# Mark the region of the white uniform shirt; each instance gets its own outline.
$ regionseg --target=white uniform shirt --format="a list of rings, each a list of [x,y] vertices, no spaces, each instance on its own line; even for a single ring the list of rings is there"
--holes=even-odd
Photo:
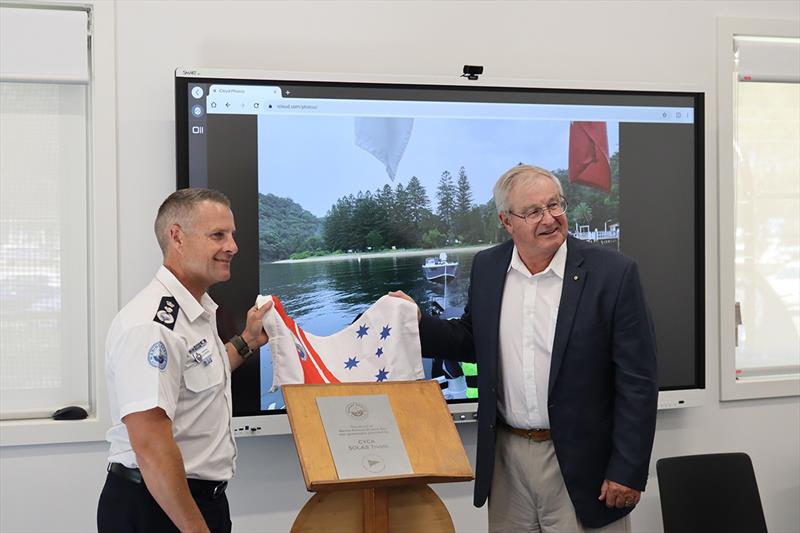
[[[566,255],[566,240],[557,251],[547,269],[533,276],[520,258],[515,245],[505,283],[501,309],[499,334],[498,411],[507,424],[514,427],[525,429],[550,427],[547,405],[551,356],[563,283]]]
[[[231,428],[232,404],[230,377],[231,372],[226,350],[217,332],[216,321],[216,303],[205,293],[199,303],[168,269],[162,266],[151,283],[125,306],[114,319],[106,341],[106,371],[111,410],[112,425],[105,438],[111,443],[109,462],[117,462],[132,468],[138,466],[123,419],[128,414],[161,407],[172,421],[173,435],[182,455],[188,478],[222,481],[231,479],[234,473],[236,449]]]

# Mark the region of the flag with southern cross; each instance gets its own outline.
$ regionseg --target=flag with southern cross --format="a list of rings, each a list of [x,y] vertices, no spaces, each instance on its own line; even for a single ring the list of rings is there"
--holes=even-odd
[[[331,336],[317,336],[300,328],[286,312],[276,296],[259,296],[255,305],[259,307],[271,298],[275,305],[264,315],[263,324],[269,338],[273,364],[273,377],[272,392],[284,384],[311,383],[372,382],[424,379],[424,374],[421,355],[416,305],[401,299],[388,296],[382,297],[349,326]]]

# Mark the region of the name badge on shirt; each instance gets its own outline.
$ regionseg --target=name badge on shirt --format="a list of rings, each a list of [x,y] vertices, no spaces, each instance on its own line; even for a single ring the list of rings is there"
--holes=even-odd
[[[198,364],[202,363],[204,366],[208,366],[213,360],[213,353],[208,344],[206,339],[202,339],[202,340],[189,349],[189,355]]]

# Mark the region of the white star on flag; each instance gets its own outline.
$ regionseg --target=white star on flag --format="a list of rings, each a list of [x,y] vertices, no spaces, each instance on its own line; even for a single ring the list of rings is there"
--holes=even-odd
[[[268,335],[273,361],[273,377],[272,392],[284,384],[311,383],[372,382],[424,379],[424,373],[422,364],[416,306],[399,298],[384,296],[363,313],[353,324],[330,336],[317,336],[302,330],[286,312],[276,296],[258,296],[255,304],[259,307],[271,299],[275,305],[264,315],[263,326]]]

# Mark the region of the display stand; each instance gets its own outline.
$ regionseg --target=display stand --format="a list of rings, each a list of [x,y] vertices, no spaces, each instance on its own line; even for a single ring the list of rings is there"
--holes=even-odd
[[[371,533],[429,532],[453,532],[454,528],[449,513],[441,500],[426,484],[473,480],[472,470],[438,383],[433,381],[326,384],[322,385],[283,385],[282,390],[307,490],[315,493],[299,513],[291,529],[295,533],[342,531]],[[319,396],[363,396],[367,395],[387,395],[413,471],[409,475],[339,479],[316,401]]]

